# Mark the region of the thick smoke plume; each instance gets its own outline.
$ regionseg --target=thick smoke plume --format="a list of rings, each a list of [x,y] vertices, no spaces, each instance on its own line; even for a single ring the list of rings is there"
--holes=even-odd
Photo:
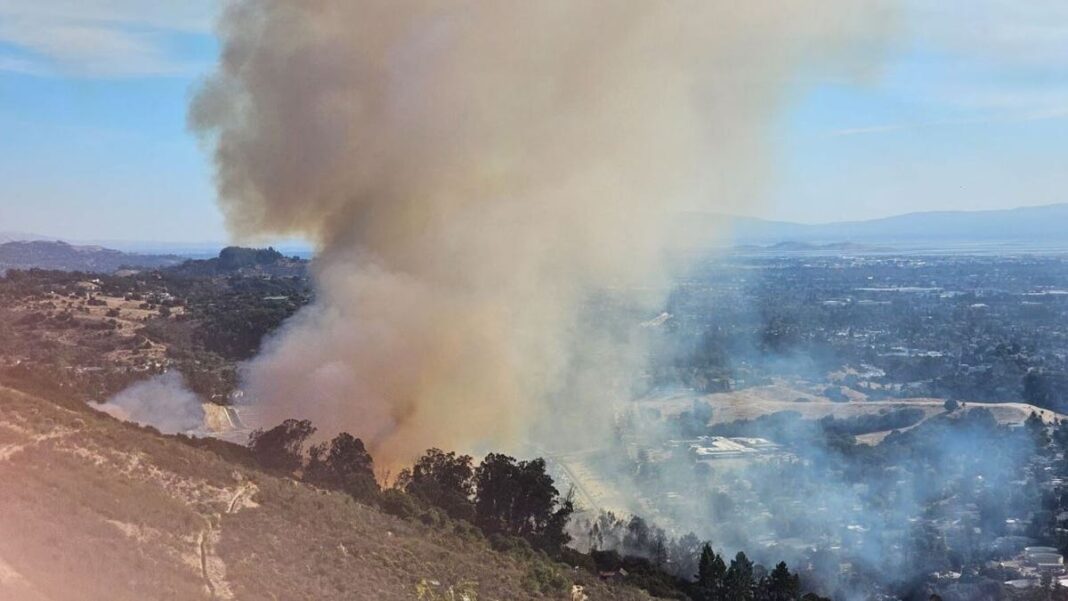
[[[875,1],[712,0],[588,2],[560,0],[482,2],[393,0],[240,0],[232,4],[222,25],[223,59],[194,101],[192,124],[215,149],[221,202],[233,231],[242,236],[306,236],[318,244],[318,298],[248,368],[247,393],[266,409],[266,421],[299,416],[362,436],[385,465],[408,460],[429,446],[461,449],[506,448],[554,407],[603,403],[590,383],[629,367],[635,353],[596,342],[579,311],[593,290],[657,289],[664,281],[663,254],[667,223],[684,208],[728,211],[758,200],[769,175],[769,138],[777,112],[815,65],[853,74],[874,54],[886,14]],[[651,310],[661,298],[647,293],[632,298]],[[577,365],[594,365],[588,373],[574,374]]]

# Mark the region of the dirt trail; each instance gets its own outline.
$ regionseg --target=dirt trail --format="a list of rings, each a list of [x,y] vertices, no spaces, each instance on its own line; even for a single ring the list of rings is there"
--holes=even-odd
[[[212,529],[209,521],[206,528],[199,533],[197,539],[197,545],[199,552],[200,562],[202,577],[212,599],[217,599],[216,589],[208,569],[207,533]]]
[[[196,541],[200,562],[201,575],[212,599],[228,600],[234,598],[231,588],[226,579],[226,566],[222,559],[214,553],[214,548],[221,538],[222,516],[236,513],[246,507],[255,507],[256,503],[250,499],[258,490],[255,484],[248,482],[239,487],[227,504],[224,514],[216,514],[204,517],[206,527],[198,533]]]
[[[227,508],[226,513],[231,514],[235,513],[247,504],[252,503],[251,499],[251,495],[255,493],[258,489],[253,483],[247,483],[240,487],[234,496],[230,501]]]
[[[214,548],[221,538],[221,531],[213,524],[212,520],[220,516],[205,517],[205,529],[198,534],[197,542],[202,577],[212,600],[232,600],[234,596],[229,583],[226,579],[226,566],[222,559],[214,553]]]

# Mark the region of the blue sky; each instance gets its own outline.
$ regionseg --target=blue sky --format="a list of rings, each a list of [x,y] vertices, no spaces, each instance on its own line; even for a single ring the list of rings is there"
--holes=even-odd
[[[880,69],[854,81],[804,81],[775,126],[776,168],[768,201],[753,206],[751,213],[772,218],[813,222],[870,218],[918,210],[996,208],[1068,201],[1068,1],[1054,0],[904,0],[902,19]],[[210,163],[186,127],[186,107],[195,82],[210,69],[219,48],[211,32],[216,0],[0,0],[0,231],[31,232],[77,240],[223,241],[227,234],[214,203]]]
[[[863,82],[830,82],[811,86],[783,116],[777,134],[782,171],[775,183],[772,203],[764,210],[770,217],[811,222],[867,218],[914,211],[941,209],[986,209],[1068,202],[1068,3],[1060,0],[973,0],[915,0],[906,3],[899,28],[880,71]]]

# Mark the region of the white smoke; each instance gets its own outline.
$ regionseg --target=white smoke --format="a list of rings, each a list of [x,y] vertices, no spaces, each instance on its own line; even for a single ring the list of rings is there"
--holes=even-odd
[[[201,402],[195,393],[189,390],[181,373],[171,371],[142,382],[137,382],[95,408],[121,420],[154,427],[165,434],[185,433],[200,428],[204,420],[204,413]]]

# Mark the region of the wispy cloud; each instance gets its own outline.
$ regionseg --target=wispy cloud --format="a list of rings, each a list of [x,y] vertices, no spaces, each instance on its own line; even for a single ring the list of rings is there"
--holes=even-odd
[[[183,35],[208,34],[217,4],[215,0],[185,0],[159,3],[140,0],[0,0],[0,43],[9,48],[0,52],[0,70],[38,75],[102,78],[119,78],[188,75],[200,67],[180,51],[176,39]]]
[[[909,119],[881,118],[870,124],[855,124],[826,132],[829,137],[863,136],[946,128],[1021,123],[1068,118],[1068,0],[904,0],[905,13],[901,60],[883,85],[882,93],[896,103],[909,106]]]
[[[1018,68],[1057,69],[1068,67],[1068,3],[1062,0],[908,0],[911,29],[915,35],[948,51]]]
[[[840,137],[860,135],[884,133],[889,132],[898,131],[912,127],[912,124],[885,124],[881,125],[876,125],[850,128],[846,128],[834,130],[828,134],[832,137]]]
[[[88,22],[122,24],[152,27],[167,30],[208,33],[211,29],[214,15],[220,2],[216,0],[165,0],[161,2],[152,2],[144,0],[0,0],[0,15],[51,20],[75,20]]]
[[[34,63],[35,62],[15,57],[0,55],[0,72],[9,72],[34,75],[40,75],[42,74]]]

